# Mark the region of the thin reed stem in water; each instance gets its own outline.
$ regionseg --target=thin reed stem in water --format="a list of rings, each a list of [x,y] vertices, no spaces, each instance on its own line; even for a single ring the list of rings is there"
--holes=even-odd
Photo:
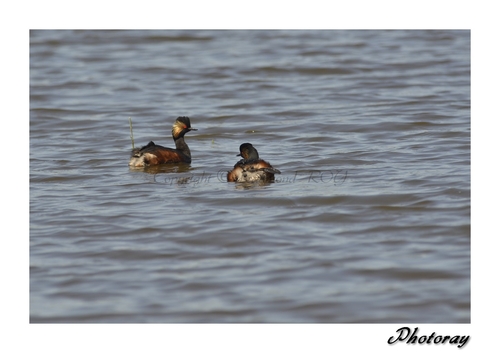
[[[132,143],[132,149],[134,149],[135,148],[133,134],[132,122],[131,117],[129,117],[130,133],[130,135]]]

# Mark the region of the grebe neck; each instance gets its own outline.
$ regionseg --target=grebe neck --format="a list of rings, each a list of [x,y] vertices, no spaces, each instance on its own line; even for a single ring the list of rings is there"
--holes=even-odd
[[[184,137],[180,137],[176,139],[173,140],[175,141],[176,149],[188,157],[191,158],[191,155],[190,150],[184,139]]]

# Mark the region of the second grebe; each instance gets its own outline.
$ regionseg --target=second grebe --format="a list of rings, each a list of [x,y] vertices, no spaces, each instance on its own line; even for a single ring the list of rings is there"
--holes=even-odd
[[[182,116],[184,117],[178,117],[172,127],[172,134],[176,147],[175,149],[157,145],[151,140],[145,147],[133,149],[129,163],[129,166],[134,167],[142,167],[170,163],[191,163],[191,155],[190,150],[184,139],[184,135],[191,130],[198,130],[191,127],[190,121],[189,117]]]
[[[246,182],[267,181],[271,181],[275,179],[274,174],[281,174],[281,172],[273,167],[267,162],[259,158],[258,151],[249,143],[240,144],[240,154],[236,155],[243,158],[235,164],[233,170],[229,171],[227,175],[227,182]]]

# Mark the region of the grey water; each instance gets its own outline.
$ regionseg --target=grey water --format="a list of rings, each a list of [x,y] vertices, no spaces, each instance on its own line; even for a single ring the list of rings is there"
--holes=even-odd
[[[68,31],[34,30],[30,34],[30,323],[353,323],[470,323],[470,31]],[[171,128],[177,116],[189,116],[194,130],[185,136],[193,157],[191,165],[169,165],[143,170],[129,169],[128,162],[132,145],[129,117],[136,147],[152,142],[173,148]],[[225,175],[238,160],[239,144],[251,142],[262,157],[282,172],[274,183],[246,185],[225,182]]]

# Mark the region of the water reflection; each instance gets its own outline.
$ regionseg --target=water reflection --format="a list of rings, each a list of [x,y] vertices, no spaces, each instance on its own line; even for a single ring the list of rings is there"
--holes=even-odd
[[[151,166],[143,167],[129,167],[130,171],[135,172],[144,172],[150,174],[174,173],[183,173],[188,172],[191,168],[190,164],[182,163],[175,163],[173,164],[163,164]]]

